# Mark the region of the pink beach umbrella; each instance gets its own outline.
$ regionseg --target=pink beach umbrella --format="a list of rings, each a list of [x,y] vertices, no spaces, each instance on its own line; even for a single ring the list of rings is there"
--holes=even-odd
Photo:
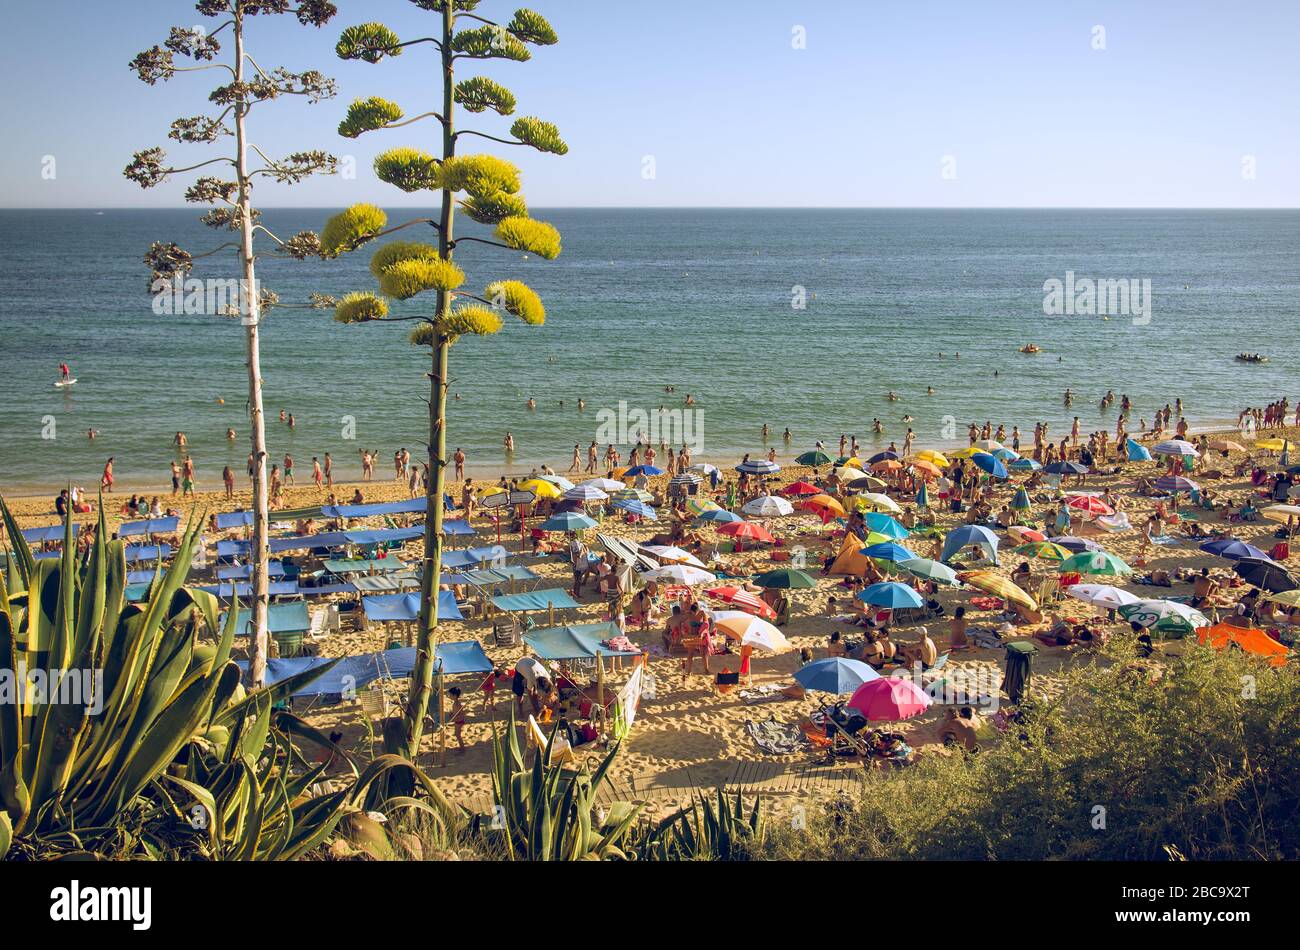
[[[865,683],[855,691],[847,706],[860,712],[870,721],[898,721],[908,719],[925,711],[931,703],[930,697],[909,678],[882,677]]]

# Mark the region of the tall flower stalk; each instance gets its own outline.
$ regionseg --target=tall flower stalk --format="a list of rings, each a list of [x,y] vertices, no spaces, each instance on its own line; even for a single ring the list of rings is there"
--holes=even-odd
[[[170,165],[162,147],[138,151],[123,173],[144,188],[154,187],[175,175],[211,166],[227,166],[231,179],[202,174],[185,192],[185,201],[213,206],[200,220],[215,229],[238,233],[238,238],[194,255],[172,243],[154,242],[144,259],[154,273],[151,289],[155,294],[168,292],[191,271],[196,260],[232,250],[241,275],[237,309],[245,332],[252,481],[252,496],[250,678],[255,687],[263,685],[268,649],[269,562],[268,543],[269,512],[259,330],[265,313],[279,302],[275,295],[257,285],[255,243],[259,233],[272,241],[277,250],[300,260],[320,254],[320,240],[308,230],[283,240],[259,223],[260,214],[251,203],[255,179],[260,175],[285,184],[295,184],[312,175],[336,173],[337,159],[322,151],[299,151],[281,159],[270,158],[249,138],[248,119],[254,108],[282,96],[302,96],[312,103],[334,96],[334,82],[313,69],[298,73],[281,68],[263,70],[244,46],[250,18],[260,15],[292,14],[305,26],[323,27],[337,12],[335,4],[321,0],[201,0],[195,6],[200,14],[220,20],[213,29],[172,27],[165,42],[137,55],[129,65],[147,85],[169,80],[177,74],[213,70],[226,73],[231,81],[212,90],[209,99],[220,113],[178,118],[173,122],[168,136],[176,142],[214,146],[233,138],[233,150],[187,167]],[[221,34],[232,37],[233,49],[228,61],[222,61]],[[263,163],[250,169],[250,151]],[[194,61],[194,65],[176,65],[177,56]]]
[[[410,342],[430,349],[428,466],[425,527],[416,664],[400,733],[389,731],[390,750],[413,758],[417,752],[430,700],[437,634],[446,472],[446,410],[450,348],[463,334],[490,335],[501,330],[503,311],[535,326],[544,322],[545,310],[536,292],[517,280],[490,282],[480,295],[461,290],[466,275],[452,259],[458,243],[473,242],[553,259],[561,252],[560,234],[549,224],[532,219],[520,191],[520,172],[513,164],[488,154],[457,155],[458,140],[467,135],[562,155],[569,150],[553,124],[533,117],[515,118],[506,137],[454,126],[454,110],[457,103],[470,113],[513,114],[516,102],[510,90],[484,75],[456,81],[457,62],[464,60],[530,60],[529,46],[553,45],[558,39],[548,22],[532,10],[518,9],[506,24],[476,14],[479,0],[413,0],[418,7],[441,16],[433,35],[404,42],[384,24],[374,22],[346,28],[335,49],[341,59],[377,63],[418,45],[435,51],[440,84],[432,109],[409,118],[397,104],[375,96],[353,102],[338,131],[347,138],[431,119],[439,127],[435,154],[412,147],[393,148],[375,157],[376,176],[407,193],[440,192],[440,214],[389,226],[387,215],[376,206],[359,203],[327,221],[321,235],[321,254],[335,257],[383,236],[412,227],[430,227],[437,242],[393,241],[380,246],[369,263],[380,292],[351,292],[338,301],[334,318],[343,323],[415,321]],[[474,221],[495,227],[493,239],[453,235],[457,206]],[[390,316],[389,299],[404,300],[432,292],[427,314]]]

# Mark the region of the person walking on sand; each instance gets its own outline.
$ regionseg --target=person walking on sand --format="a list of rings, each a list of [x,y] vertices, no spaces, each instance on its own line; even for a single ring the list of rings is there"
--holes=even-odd
[[[579,443],[574,444],[571,465],[569,472],[571,473],[580,472],[581,466],[581,453]]]
[[[320,465],[318,457],[312,456],[312,462],[313,470],[312,475],[313,481],[317,489],[323,488],[323,471]]]
[[[112,493],[114,479],[113,470],[113,462],[115,457],[109,457],[106,462],[104,468],[101,478],[101,489],[109,493]]]
[[[182,497],[190,496],[194,496],[194,478],[195,472],[193,459],[187,454],[182,462]]]
[[[293,461],[290,454],[286,453],[284,460],[284,478],[283,482],[285,486],[295,484],[295,480],[293,474]]]
[[[225,495],[227,501],[233,499],[234,493],[234,473],[228,465],[223,468],[222,476],[225,489]]]
[[[324,456],[324,479],[327,487],[333,487],[332,476],[332,459],[330,453],[326,452]]]

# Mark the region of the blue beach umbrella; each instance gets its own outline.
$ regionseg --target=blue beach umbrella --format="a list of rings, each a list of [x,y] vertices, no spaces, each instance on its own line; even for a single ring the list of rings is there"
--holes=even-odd
[[[843,657],[833,657],[811,662],[793,674],[794,678],[805,690],[831,693],[839,695],[853,693],[863,683],[879,678],[879,674],[872,667],[861,661]]]
[[[1033,507],[1025,487],[1018,487],[1010,506],[1015,511],[1026,510]]]
[[[980,452],[970,456],[971,462],[979,468],[993,477],[1003,479],[1008,478],[1008,473],[1004,464],[990,453]]]
[[[900,562],[917,558],[915,553],[896,543],[889,541],[868,546],[862,549],[860,553],[867,557],[888,561],[896,564]]]
[[[624,475],[628,477],[635,477],[639,475],[652,476],[656,476],[664,474],[664,470],[651,465],[645,465],[643,464],[627,469]]]
[[[896,452],[886,450],[871,456],[868,460],[869,465],[884,461],[894,460],[898,460],[902,457]]]
[[[1127,455],[1128,461],[1152,461],[1152,456],[1150,451],[1139,443],[1132,439],[1128,439],[1126,442]]]
[[[997,458],[1005,463],[1011,461],[1017,460],[1021,458],[1019,453],[1011,449],[1004,447],[994,451],[992,454]]]
[[[1207,542],[1200,545],[1200,549],[1214,555],[1233,560],[1239,560],[1243,558],[1250,558],[1268,561],[1272,561],[1267,553],[1243,541],[1233,538],[1226,538]]]
[[[1072,461],[1056,461],[1045,466],[1044,471],[1049,474],[1060,475],[1080,475],[1088,473],[1088,467]]]
[[[654,508],[639,500],[627,499],[620,499],[612,502],[611,507],[623,510],[651,521],[656,521],[657,517]]]
[[[869,531],[884,535],[893,540],[901,540],[907,538],[910,532],[895,519],[891,516],[882,512],[870,512],[863,517],[865,524]]]
[[[989,528],[979,525],[963,525],[950,532],[945,540],[940,559],[945,563],[967,546],[979,546],[994,564],[998,563],[997,554],[998,538]]]
[[[546,531],[576,531],[589,529],[597,526],[597,522],[584,514],[577,512],[565,512],[552,516],[542,523],[540,529]]]
[[[695,522],[716,522],[720,523],[731,522],[736,522],[744,520],[742,517],[724,509],[712,509],[704,512],[697,516]]]
[[[923,600],[911,587],[897,582],[880,582],[868,586],[857,594],[857,598],[870,605],[891,609],[914,608],[925,606]]]
[[[917,493],[916,498],[916,504],[918,508],[923,509],[928,508],[929,502],[927,485],[923,483]]]
[[[1009,462],[1008,468],[1020,471],[1037,471],[1042,467],[1040,463],[1030,458],[1022,457]]]

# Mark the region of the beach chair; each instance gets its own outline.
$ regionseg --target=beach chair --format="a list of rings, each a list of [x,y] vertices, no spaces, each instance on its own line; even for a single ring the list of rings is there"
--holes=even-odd
[[[493,635],[496,645],[500,647],[516,647],[522,644],[522,629],[519,621],[515,615],[508,615],[504,622],[493,623]]]
[[[379,684],[357,691],[357,700],[361,711],[370,722],[381,722],[389,717],[390,707],[386,693],[381,684]]]
[[[556,734],[551,746],[550,765],[563,765],[575,761],[576,756],[567,738]],[[537,754],[541,755],[545,749],[548,739],[533,715],[528,716],[528,746],[537,748]]]
[[[1060,600],[1060,583],[1058,577],[1047,577],[1039,585],[1036,599],[1040,607],[1046,604],[1054,603]]]

